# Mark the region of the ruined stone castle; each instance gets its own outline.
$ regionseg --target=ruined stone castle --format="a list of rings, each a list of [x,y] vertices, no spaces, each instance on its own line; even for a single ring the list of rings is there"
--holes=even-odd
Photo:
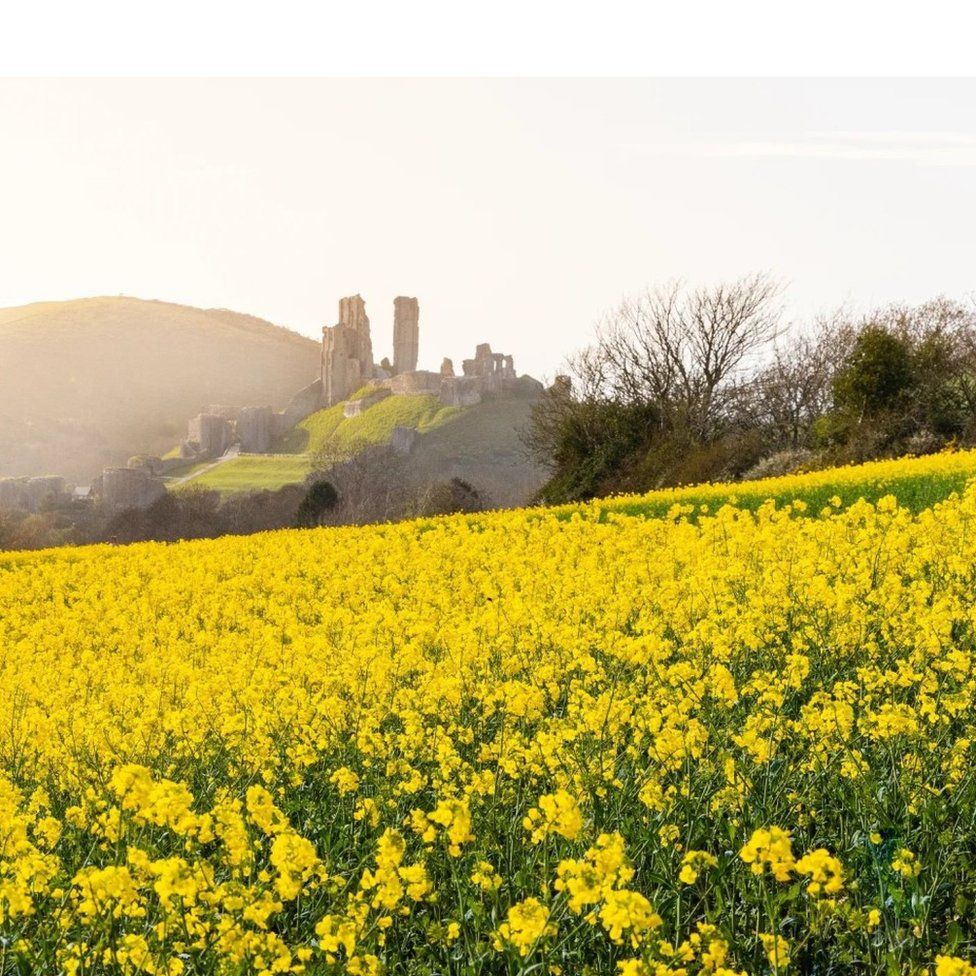
[[[452,359],[444,358],[438,372],[417,369],[419,345],[419,304],[416,298],[400,296],[394,300],[393,335],[393,361],[385,358],[378,364],[374,362],[369,320],[362,297],[357,295],[340,300],[338,324],[323,328],[321,381],[323,405],[330,406],[348,399],[358,390],[369,387],[371,397],[386,389],[390,395],[425,393],[437,395],[445,405],[469,405],[479,402],[485,394],[504,392],[514,387],[518,379],[512,356],[493,353],[488,343],[477,345],[474,358],[462,360],[462,376],[455,375]]]
[[[314,412],[343,403],[344,417],[355,417],[390,395],[433,394],[446,406],[471,406],[488,397],[519,391],[529,394],[543,390],[541,384],[527,376],[517,377],[512,356],[493,352],[489,343],[477,344],[473,358],[463,359],[460,375],[456,374],[452,359],[444,357],[438,371],[418,370],[419,338],[419,303],[416,297],[397,296],[393,304],[392,357],[375,362],[369,320],[363,298],[358,294],[340,299],[338,323],[323,328],[319,377],[294,395],[283,412],[268,406],[207,405],[189,423],[177,457],[158,458],[138,454],[124,467],[109,467],[87,488],[74,488],[59,477],[12,478],[0,479],[0,510],[42,511],[45,505],[97,498],[108,509],[146,508],[166,493],[163,477],[170,471],[184,467],[187,460],[214,460],[229,452],[260,454],[272,452],[278,438]],[[410,453],[418,436],[416,429],[396,427],[390,445],[396,453]]]
[[[315,411],[344,402],[344,416],[353,417],[387,396],[415,394],[435,394],[445,406],[469,406],[480,402],[483,397],[513,391],[519,383],[539,385],[527,377],[517,378],[512,355],[495,354],[488,343],[478,344],[473,358],[463,360],[461,375],[456,375],[451,358],[443,358],[439,371],[418,370],[419,336],[419,304],[417,298],[401,296],[394,299],[392,361],[386,357],[375,363],[369,319],[363,298],[359,294],[340,299],[338,323],[323,327],[320,377],[295,395],[283,412],[274,412],[270,406],[235,407],[211,405],[189,421],[187,436],[180,446],[183,458],[216,458],[235,445],[244,453],[268,453],[276,438]]]

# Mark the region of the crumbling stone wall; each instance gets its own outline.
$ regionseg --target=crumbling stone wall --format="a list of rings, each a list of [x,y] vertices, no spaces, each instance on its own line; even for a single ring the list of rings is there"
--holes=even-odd
[[[387,387],[380,387],[367,395],[358,399],[347,401],[344,406],[343,413],[345,418],[357,416],[370,407],[391,395],[392,391]]]
[[[28,503],[27,478],[2,478],[0,482],[0,510],[28,510]]]
[[[398,425],[393,428],[391,440],[391,447],[394,452],[399,455],[408,455],[412,452],[418,437],[418,432],[415,428],[400,426]]]
[[[277,430],[279,434],[289,430],[305,418],[318,410],[322,406],[323,392],[322,378],[320,377],[294,395],[284,410],[277,418]]]
[[[477,377],[485,382],[485,388],[491,390],[500,390],[508,383],[515,381],[517,377],[514,367],[514,361],[512,356],[499,353],[493,353],[489,343],[482,343],[476,346],[475,358],[464,360],[462,366],[464,376]]]
[[[489,343],[477,345],[474,357],[463,361],[462,376],[456,376],[452,359],[444,358],[438,373],[417,369],[419,342],[419,301],[414,297],[399,296],[394,300],[393,357],[392,368],[385,358],[381,369],[373,363],[368,319],[361,295],[341,299],[337,326],[323,328],[322,374],[321,383],[323,405],[330,406],[347,399],[357,389],[373,379],[396,395],[431,394],[438,396],[445,405],[468,406],[479,402],[484,395],[514,391],[519,383],[512,356],[492,351]],[[350,417],[361,412],[370,404],[357,402],[349,404],[344,414]]]
[[[363,382],[362,366],[357,356],[359,346],[358,337],[344,325],[323,328],[322,381],[324,402],[326,406],[331,406],[343,400]]]
[[[441,403],[447,406],[471,406],[480,402],[482,398],[482,384],[479,377],[463,377],[447,376],[442,378],[440,388],[438,392]]]
[[[0,479],[0,510],[11,510],[37,512],[42,509],[46,501],[65,501],[69,492],[64,478],[59,476],[37,476],[35,477],[6,478]]]
[[[430,371],[418,370],[412,372],[395,375],[384,383],[393,393],[398,395],[431,393],[435,395],[439,393],[442,378],[440,374]]]
[[[349,329],[356,335],[358,344],[356,351],[356,357],[364,367],[365,372],[372,372],[373,358],[370,330],[370,324],[365,308],[365,301],[358,295],[341,298],[339,308],[339,324]]]
[[[240,414],[241,407],[237,406],[221,405],[208,405],[200,412],[204,414],[222,417],[223,419],[236,422]]]
[[[38,511],[46,500],[57,500],[63,497],[66,493],[65,479],[61,476],[49,476],[30,477],[27,486],[29,507],[31,511]]]

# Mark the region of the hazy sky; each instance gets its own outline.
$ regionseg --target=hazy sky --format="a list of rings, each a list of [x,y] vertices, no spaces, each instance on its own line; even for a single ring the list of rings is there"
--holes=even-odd
[[[0,305],[117,293],[251,312],[315,337],[336,318],[338,298],[359,291],[367,301],[377,358],[391,352],[392,298],[415,294],[421,305],[420,365],[435,368],[444,354],[460,360],[481,340],[515,356],[519,370],[552,376],[563,354],[586,341],[595,319],[624,294],[677,276],[698,283],[766,269],[785,281],[788,313],[801,319],[824,307],[922,299],[941,292],[962,298],[976,290],[976,81],[421,81],[0,81]]]

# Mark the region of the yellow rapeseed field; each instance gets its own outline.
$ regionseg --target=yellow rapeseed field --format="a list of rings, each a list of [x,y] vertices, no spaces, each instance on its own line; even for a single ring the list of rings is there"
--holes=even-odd
[[[667,518],[646,518],[598,505],[558,511],[513,512],[357,529],[294,531],[182,544],[59,550],[0,557],[0,974],[350,973],[355,974],[665,974],[866,973],[974,976],[976,928],[976,492],[974,488],[915,514],[890,497],[844,505],[838,496],[812,519],[803,504],[673,509]],[[894,463],[913,477],[936,475],[963,455]],[[799,477],[769,493],[812,487]]]

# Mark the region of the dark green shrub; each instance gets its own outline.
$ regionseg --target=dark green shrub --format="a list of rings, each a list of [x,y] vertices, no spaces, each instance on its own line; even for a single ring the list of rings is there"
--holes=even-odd
[[[296,520],[298,527],[314,527],[322,524],[324,516],[338,503],[339,498],[337,490],[329,481],[321,480],[312,484],[308,490],[298,509]]]

